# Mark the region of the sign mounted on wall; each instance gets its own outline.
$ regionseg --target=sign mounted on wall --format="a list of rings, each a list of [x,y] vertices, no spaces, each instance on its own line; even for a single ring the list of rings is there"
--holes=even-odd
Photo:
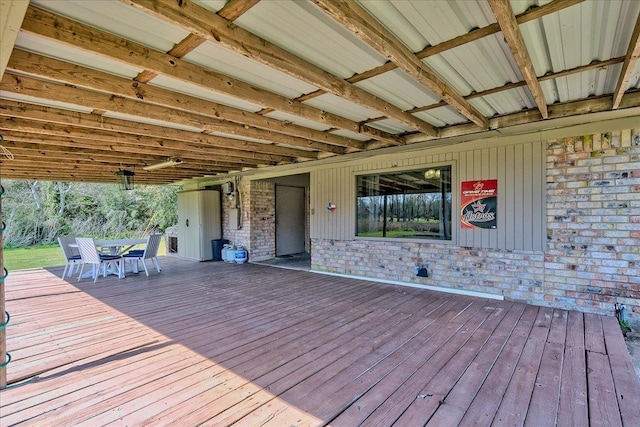
[[[475,181],[466,181],[462,182],[461,209],[461,224],[462,228],[472,228],[493,229],[497,229],[497,180],[479,180]]]

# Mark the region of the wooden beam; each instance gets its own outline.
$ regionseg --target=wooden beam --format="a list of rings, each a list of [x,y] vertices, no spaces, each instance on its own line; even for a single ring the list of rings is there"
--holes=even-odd
[[[110,165],[116,168],[124,166],[129,167],[138,167],[159,162],[159,160],[150,156],[140,156],[139,162],[131,163],[127,162],[117,155],[96,151],[46,146],[37,144],[19,143],[12,143],[11,152],[17,160],[37,160],[42,159],[52,162],[63,163],[72,162],[78,162],[90,165],[95,164],[101,164]],[[240,167],[238,164],[214,161],[206,161],[188,160],[178,165],[173,169],[198,171],[215,169],[220,170],[228,170]]]
[[[366,144],[361,141],[354,140],[262,116],[251,112],[230,107],[184,94],[177,95],[172,91],[148,85],[76,65],[72,65],[59,60],[15,49],[10,62],[10,69],[49,80],[53,80],[76,86],[80,86],[103,92],[178,109],[200,113],[214,119],[209,121],[211,129],[225,121],[237,123],[238,134],[242,134],[241,129],[248,125],[256,127],[247,136],[268,140],[275,142],[283,142],[292,145],[313,146],[320,150],[333,152],[336,148],[347,146],[358,149],[364,149]],[[259,132],[256,128],[263,129]]]
[[[14,101],[4,100],[0,106],[0,117],[29,119],[63,125],[69,125],[101,130],[107,130],[135,135],[140,135],[193,143],[198,145],[228,149],[232,149],[228,154],[233,156],[236,151],[239,156],[250,155],[242,152],[258,153],[295,158],[318,159],[318,152],[241,140],[209,135],[201,133],[175,129],[143,123],[136,122],[99,116],[50,107],[21,103]]]
[[[335,128],[342,129],[398,145],[402,144],[402,139],[398,136],[379,131],[372,131],[367,127],[362,128],[360,123],[315,108],[289,98],[266,91],[243,82],[166,54],[152,50],[147,47],[81,24],[30,5],[21,30],[58,41],[93,54],[145,69],[144,75],[151,72],[168,76],[195,85],[254,103]],[[361,149],[367,145],[360,141],[299,126],[292,123],[262,117],[262,121],[268,121],[268,129],[278,132],[331,144]],[[232,121],[241,120],[240,123],[247,123],[257,126],[260,115],[229,107],[217,110],[217,118]]]
[[[509,47],[539,110],[544,119],[548,118],[547,104],[540,84],[538,80],[529,54],[518,26],[516,18],[510,4],[509,0],[488,0],[489,4],[505,38],[506,43]]]
[[[144,154],[145,150],[128,150],[132,153],[123,153],[118,150],[104,149],[105,145],[93,140],[93,148],[78,148],[87,146],[87,142],[80,139],[73,139],[71,144],[58,142],[61,138],[41,135],[36,138],[37,142],[30,142],[31,136],[27,134],[26,138],[22,138],[20,132],[7,132],[6,146],[15,156],[15,160],[23,163],[30,162],[39,166],[44,162],[49,170],[65,170],[71,166],[78,171],[85,171],[88,175],[95,171],[94,166],[101,165],[116,170],[121,167],[125,167],[135,169],[164,160],[168,157],[158,157],[158,151]],[[194,175],[205,175],[213,172],[227,172],[248,167],[253,168],[267,166],[274,166],[273,162],[226,161],[213,157],[189,158],[192,156],[183,156],[184,162],[172,168],[171,171],[179,171],[183,176]],[[157,171],[149,172],[145,171],[144,173],[156,175]]]
[[[539,82],[550,80],[596,69],[603,69],[607,67],[624,61],[624,56],[603,61],[594,61],[588,65],[580,66],[571,69],[559,71],[559,72],[546,74],[538,78]],[[522,81],[523,82],[508,83],[502,86],[471,94],[465,97],[465,99],[469,100],[483,97],[520,87],[526,86],[526,82]],[[411,113],[415,113],[430,110],[448,105],[447,103],[441,102],[435,104],[410,110]]]
[[[636,18],[636,22],[625,57],[624,62],[614,93],[613,109],[617,109],[619,106],[623,96],[628,87],[629,81],[633,75],[636,63],[640,54],[640,15]]]
[[[39,162],[27,160],[23,161],[14,160],[12,161],[2,161],[0,167],[4,176],[13,179],[19,179],[53,181],[67,181],[113,183],[118,185],[119,181],[114,174],[119,168],[112,166],[105,166],[99,167],[95,165],[85,168],[75,165],[71,165],[64,167],[51,168],[51,162],[44,160]],[[164,184],[190,178],[194,171],[174,169],[171,173],[153,174],[136,172],[135,178],[136,184]],[[213,168],[209,171],[198,175],[201,176],[210,175],[228,172],[224,169],[218,170]]]
[[[261,0],[229,0],[222,9],[217,12],[218,15],[230,21],[234,21],[247,12]]]
[[[553,119],[583,115],[594,113],[605,112],[611,110],[613,104],[612,95],[603,95],[584,100],[576,101],[560,104],[554,104],[549,107],[549,119]],[[491,129],[499,129],[517,125],[532,124],[543,120],[539,110],[536,108],[520,112],[496,117],[489,120]],[[475,125],[467,124],[461,125],[454,125],[441,129],[441,139],[460,136],[477,134],[481,133]],[[626,92],[621,102],[620,108],[635,108],[640,107],[640,91]],[[417,133],[406,136],[407,144],[411,144],[428,141],[422,134]]]
[[[488,126],[488,121],[483,115],[440,77],[378,21],[365,10],[356,3],[344,0],[313,0],[321,9],[357,36],[394,63],[409,75],[453,107],[464,116],[485,130]]]
[[[164,106],[147,104],[131,99],[115,97],[110,95],[49,83],[23,76],[18,77],[7,74],[2,80],[0,86],[9,92],[27,94],[56,101],[66,102],[91,108],[96,108],[164,121],[168,118],[174,123],[196,127],[207,131],[247,137],[286,144],[315,150],[319,149],[336,154],[345,154],[344,148],[319,142],[277,133],[240,124],[217,120],[210,120],[203,116],[186,111],[173,110]]]
[[[165,21],[205,38],[214,44],[219,45],[299,79],[335,95],[399,121],[427,135],[437,136],[437,130],[431,125],[403,111],[399,108],[357,87],[330,73],[255,35],[240,27],[234,25],[220,16],[191,2],[177,2],[170,0],[121,0],[125,3],[130,4]]]
[[[175,57],[176,58],[181,58],[192,51],[205,42],[205,39],[193,34],[190,34],[171,49],[167,54]],[[147,83],[160,74],[156,71],[144,69],[134,80]]]
[[[189,34],[187,37],[174,46],[175,47],[166,53],[176,58],[182,58],[187,54],[191,52],[207,40],[194,34]]]
[[[424,49],[416,53],[419,58],[423,59],[480,39],[499,32],[500,28],[498,24],[494,23],[485,27],[474,29],[467,33],[433,46],[428,46]],[[520,14],[516,17],[518,24],[522,24],[562,10],[580,3],[586,0],[555,0],[542,6],[532,8]],[[357,74],[347,79],[350,83],[355,83],[384,73],[396,69],[397,65],[392,62],[388,62],[383,65],[360,74]]]
[[[467,33],[436,45],[428,46],[424,49],[416,53],[419,58],[423,59],[480,39],[487,36],[494,34],[500,31],[499,25],[495,23],[482,28],[474,29]],[[586,0],[555,0],[542,6],[532,8],[516,16],[518,24],[522,24],[559,11],[571,6],[581,3]],[[357,83],[396,69],[399,67],[394,63],[390,61],[380,66],[352,76],[345,80],[351,83]],[[446,105],[446,102],[441,105],[435,103],[436,107],[428,106],[417,107],[407,112],[422,111]],[[320,96],[326,92],[319,90],[314,92],[304,95],[305,99],[311,99]],[[523,86],[527,82],[522,82]],[[301,97],[296,99],[301,101]],[[468,96],[464,99],[469,99]]]
[[[77,174],[86,176],[102,173],[112,176],[114,173],[123,168],[132,170],[136,173],[136,177],[141,179],[146,178],[158,179],[159,177],[188,178],[192,175],[204,175],[214,173],[226,173],[231,170],[238,170],[242,167],[236,165],[228,166],[222,166],[214,164],[202,165],[192,165],[187,163],[156,171],[146,171],[133,165],[129,165],[125,163],[97,161],[88,162],[86,159],[68,159],[66,162],[56,161],[46,158],[27,157],[23,158],[17,156],[9,163],[15,167],[20,166],[30,166],[36,169],[43,168],[53,172],[58,172],[73,171]]]
[[[104,131],[106,130],[128,134],[133,138],[139,135],[143,136],[167,139],[173,142],[184,142],[193,143],[192,147],[213,148],[225,149],[221,153],[233,157],[255,157],[263,154],[265,160],[274,160],[282,157],[279,161],[285,161],[285,158],[294,159],[317,159],[319,154],[315,151],[310,151],[240,140],[169,128],[124,120],[98,116],[50,107],[22,103],[14,101],[3,100],[0,110],[0,117],[13,118],[19,118],[44,122],[51,124],[67,125]]]
[[[28,137],[32,142],[44,143],[48,137],[58,137],[53,140],[54,144],[112,151],[121,153],[138,154],[145,154],[155,156],[157,160],[168,157],[178,157],[202,159],[216,159],[241,164],[250,165],[283,162],[292,162],[293,160],[277,156],[258,153],[239,153],[235,150],[215,148],[199,145],[143,136],[130,136],[116,132],[105,131],[101,132],[94,129],[85,129],[39,122],[32,122],[24,119],[5,120],[0,125],[0,130],[7,133],[6,139],[10,141],[17,136],[13,132],[21,132],[24,142]]]

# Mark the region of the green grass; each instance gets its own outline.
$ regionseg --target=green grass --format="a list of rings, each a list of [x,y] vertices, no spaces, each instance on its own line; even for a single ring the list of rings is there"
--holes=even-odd
[[[42,267],[61,266],[65,265],[64,257],[59,246],[57,244],[53,245],[40,245],[31,247],[21,248],[4,249],[3,253],[4,261],[4,265],[8,271]]]
[[[65,262],[64,257],[58,244],[52,244],[50,245],[42,245],[20,248],[3,249],[3,257],[4,265],[8,271],[34,268],[60,266],[64,266]],[[158,250],[158,256],[162,256],[166,254],[166,249],[163,237]]]

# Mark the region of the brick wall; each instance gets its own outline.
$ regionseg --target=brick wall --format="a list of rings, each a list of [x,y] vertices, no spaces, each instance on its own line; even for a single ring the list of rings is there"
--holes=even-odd
[[[239,183],[239,186],[232,199],[226,195],[222,196],[223,213],[222,217],[223,221],[223,237],[236,246],[241,245],[246,248],[250,248],[250,225],[249,220],[244,213],[247,209],[247,205],[250,201],[249,192],[249,183],[243,180]],[[230,227],[232,209],[237,207],[242,206],[241,212],[240,221],[241,227],[237,229]],[[242,199],[237,199],[239,197]]]
[[[547,203],[548,243],[545,258],[545,278],[546,288],[545,301],[551,304],[573,304],[588,311],[611,313],[615,302],[627,304],[627,309],[640,316],[640,129],[636,129],[557,140],[547,142]]]
[[[615,302],[627,304],[631,322],[640,324],[640,129],[547,141],[547,249],[542,252],[496,250],[460,247],[439,243],[411,243],[365,240],[312,240],[312,269],[406,282],[500,294],[509,299],[544,305],[613,315]],[[428,266],[430,278],[415,277],[413,267],[422,264]]]
[[[255,261],[275,258],[275,184],[271,182],[252,181],[250,185],[250,206],[249,213],[251,218],[250,225],[250,237],[251,259]]]

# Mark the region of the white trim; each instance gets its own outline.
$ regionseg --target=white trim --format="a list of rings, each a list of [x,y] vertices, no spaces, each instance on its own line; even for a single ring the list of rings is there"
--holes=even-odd
[[[332,276],[362,280],[409,287],[447,293],[483,298],[503,301],[505,296],[501,295],[491,294],[473,291],[464,290],[426,285],[390,280],[360,276],[329,272],[314,270],[310,270],[310,272]]]

